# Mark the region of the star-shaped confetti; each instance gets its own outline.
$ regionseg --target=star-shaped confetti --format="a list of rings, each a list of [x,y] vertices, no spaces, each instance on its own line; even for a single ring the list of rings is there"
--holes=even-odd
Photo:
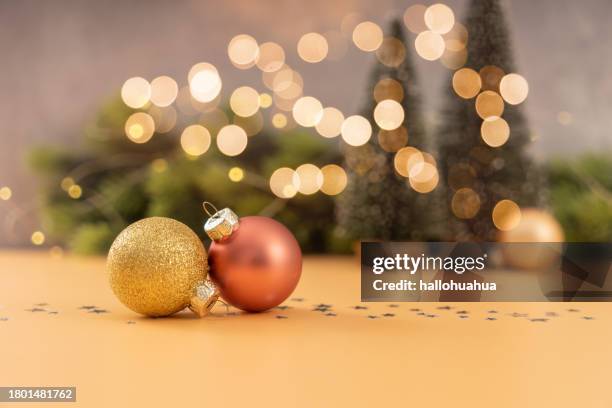
[[[129,325],[133,324],[136,324],[136,322],[131,320],[126,322],[128,323],[126,324],[131,324]]]
[[[366,306],[356,305],[351,307],[354,309],[357,310],[365,310],[369,308]]]
[[[284,305],[279,305],[281,306],[277,306],[276,309],[281,310],[286,310],[291,308],[290,306]]]
[[[384,312],[383,317],[393,317],[396,315],[393,313],[385,313]]]
[[[368,315],[367,318],[370,319],[375,319],[379,318],[378,316],[374,315]]]
[[[496,314],[499,312],[496,310],[490,310],[488,311],[487,312],[487,313],[492,314]]]
[[[275,318],[278,319],[286,319],[289,317],[285,315],[276,315]]]
[[[36,303],[38,304],[34,304],[34,306],[42,307],[47,306],[48,306],[48,303]]]
[[[338,316],[335,314],[337,313],[329,312],[325,314],[325,316],[332,317]]]
[[[104,313],[109,313],[109,311],[108,310],[95,308],[96,309],[89,310],[88,314],[89,313],[101,314]]]
[[[36,308],[26,309],[25,310],[25,311],[32,312],[42,312],[46,311],[45,309],[41,308],[40,308],[34,307]]]
[[[451,310],[452,308],[451,306],[445,305],[447,306],[442,306],[436,308],[439,310]]]
[[[470,316],[466,315],[459,315],[458,317],[462,319],[468,318]]]
[[[306,299],[302,298],[291,298],[291,301],[300,302],[302,302]]]
[[[558,317],[559,315],[555,312],[546,312],[546,316],[551,317]]]
[[[419,312],[422,310],[418,308],[411,308],[410,311],[413,312]]]
[[[579,309],[571,308],[566,310],[569,312],[573,312],[575,313],[580,311]]]
[[[96,308],[96,306],[92,305],[84,305],[86,306],[82,306],[77,309],[81,310],[91,310]]]
[[[533,319],[528,319],[532,322],[546,322],[550,319],[542,318],[531,318]]]
[[[426,313],[424,312],[418,312],[417,315],[422,316],[426,315]]]
[[[388,304],[387,306],[390,308],[397,308],[400,306],[397,304]]]
[[[50,314],[55,315],[59,313],[58,311],[49,311],[48,314]]]
[[[582,319],[587,320],[594,320],[594,317],[590,316],[583,316]]]
[[[497,318],[493,317],[487,317],[486,320],[493,321],[497,320]]]
[[[527,313],[523,313],[513,312],[513,313],[509,315],[516,318],[521,317],[527,317],[528,315]]]
[[[459,310],[461,311],[457,311],[456,314],[462,315],[469,314],[469,311],[465,310]]]
[[[438,317],[437,315],[433,314],[427,314],[426,317],[429,318],[434,318]]]

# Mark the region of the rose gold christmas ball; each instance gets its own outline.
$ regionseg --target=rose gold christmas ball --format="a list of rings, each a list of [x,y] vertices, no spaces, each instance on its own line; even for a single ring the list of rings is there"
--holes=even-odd
[[[270,218],[258,216],[241,217],[239,227],[227,239],[212,242],[209,252],[210,276],[220,290],[222,298],[232,305],[245,311],[258,312],[278,306],[293,292],[300,278],[302,263],[301,250],[294,236],[284,225]]]

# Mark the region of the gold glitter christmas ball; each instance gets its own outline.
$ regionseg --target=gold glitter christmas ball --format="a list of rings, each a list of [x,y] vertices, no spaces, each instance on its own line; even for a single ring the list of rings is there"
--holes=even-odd
[[[107,258],[107,268],[111,288],[121,302],[135,312],[149,316],[167,316],[177,312],[190,305],[190,301],[194,295],[197,287],[205,282],[208,270],[206,251],[198,236],[188,227],[179,221],[162,217],[152,217],[135,222],[123,230],[113,242]]]

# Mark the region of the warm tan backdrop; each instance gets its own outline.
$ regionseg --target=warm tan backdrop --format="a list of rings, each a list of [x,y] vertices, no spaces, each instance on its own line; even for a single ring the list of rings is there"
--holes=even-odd
[[[104,407],[261,407],[342,407],[402,406],[497,407],[610,407],[609,368],[612,364],[612,304],[507,303],[453,304],[450,310],[438,309],[443,304],[401,304],[395,308],[385,304],[361,304],[369,309],[351,309],[359,303],[359,276],[355,258],[312,257],[305,260],[303,277],[293,297],[305,299],[285,302],[292,308],[254,315],[241,314],[225,316],[223,307],[216,308],[217,315],[199,321],[186,312],[171,318],[152,320],[134,315],[115,300],[106,283],[103,259],[52,258],[46,253],[0,252],[0,386],[77,386],[77,404],[47,403],[45,407],[61,406]],[[311,309],[320,303],[332,305],[333,317]],[[95,306],[110,313],[89,313],[80,306]],[[414,307],[437,317],[419,316]],[[467,310],[469,317],[461,320],[459,310]],[[529,317],[513,317],[511,313],[527,313]],[[529,318],[548,318],[546,322],[533,322]],[[20,403],[20,407],[41,406]],[[36,307],[44,311],[25,311]]]

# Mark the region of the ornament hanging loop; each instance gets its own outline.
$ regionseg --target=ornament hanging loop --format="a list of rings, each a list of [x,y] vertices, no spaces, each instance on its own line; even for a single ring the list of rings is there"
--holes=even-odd
[[[218,209],[211,203],[207,201],[204,201],[202,204],[204,210],[209,217],[211,217],[218,212]],[[212,212],[209,210],[212,209]]]

